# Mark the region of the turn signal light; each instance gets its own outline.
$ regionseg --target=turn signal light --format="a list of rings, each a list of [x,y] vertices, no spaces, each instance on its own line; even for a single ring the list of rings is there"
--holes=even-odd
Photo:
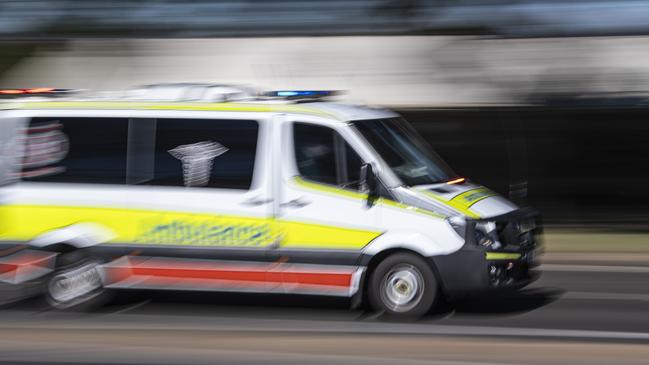
[[[448,181],[447,184],[451,185],[456,184],[460,184],[465,182],[467,180],[463,177],[459,178],[458,178]]]

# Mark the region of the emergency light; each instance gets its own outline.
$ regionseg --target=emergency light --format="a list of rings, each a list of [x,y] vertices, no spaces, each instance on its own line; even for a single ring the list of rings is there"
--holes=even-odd
[[[31,95],[48,95],[67,94],[76,91],[72,89],[60,89],[54,88],[40,87],[38,88],[24,88],[4,89],[0,89],[0,95],[18,96]]]
[[[339,91],[329,90],[277,90],[275,91],[271,91],[264,94],[266,96],[271,97],[292,98],[296,99],[305,98],[303,99],[312,98],[322,98],[337,95],[341,93]]]

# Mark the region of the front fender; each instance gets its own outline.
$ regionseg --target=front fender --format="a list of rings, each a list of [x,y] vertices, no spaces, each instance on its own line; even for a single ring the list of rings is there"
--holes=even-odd
[[[398,248],[410,250],[419,254],[425,257],[450,254],[458,250],[463,246],[464,242],[460,237],[455,234],[446,234],[441,232],[439,236],[433,237],[418,232],[406,231],[392,231],[379,236],[364,248],[363,254],[372,256],[387,250]]]

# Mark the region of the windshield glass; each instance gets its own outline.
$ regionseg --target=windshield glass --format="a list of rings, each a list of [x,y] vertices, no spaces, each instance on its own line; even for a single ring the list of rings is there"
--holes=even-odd
[[[447,181],[457,176],[440,157],[436,154],[413,128],[404,120],[400,118],[391,118],[389,119],[381,119],[354,121],[353,124],[360,132],[403,183],[409,186],[432,184]]]

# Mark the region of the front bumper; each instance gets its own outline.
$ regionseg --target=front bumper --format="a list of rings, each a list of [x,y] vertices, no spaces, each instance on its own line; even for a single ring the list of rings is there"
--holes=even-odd
[[[432,265],[436,270],[443,290],[447,297],[459,297],[493,291],[519,289],[529,284],[538,278],[539,274],[532,269],[539,265],[536,258],[540,248],[538,240],[541,230],[541,224],[537,212],[530,210],[521,210],[499,217],[495,217],[488,219],[498,221],[503,227],[512,222],[532,218],[536,220],[537,226],[533,231],[534,240],[523,245],[516,242],[512,236],[502,251],[488,251],[474,242],[473,226],[468,227],[466,236],[467,240],[461,249],[449,255],[437,256],[429,258]]]
[[[536,265],[529,262],[530,258],[528,255],[519,255],[519,259],[488,259],[486,250],[476,246],[465,245],[462,249],[452,254],[429,258],[441,281],[441,286],[445,294],[449,297],[459,297],[471,294],[478,294],[489,291],[502,290],[513,290],[522,288],[538,278],[538,274],[531,269]]]

